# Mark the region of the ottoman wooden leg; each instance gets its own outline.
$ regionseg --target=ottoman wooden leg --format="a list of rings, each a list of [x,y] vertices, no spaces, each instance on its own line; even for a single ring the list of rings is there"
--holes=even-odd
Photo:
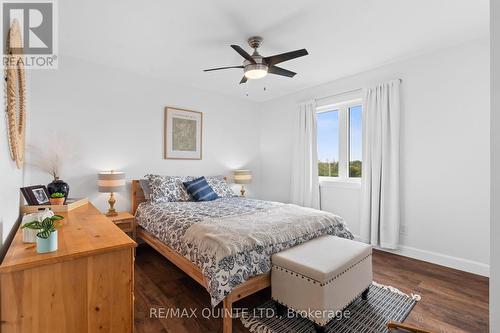
[[[363,291],[362,295],[361,295],[363,300],[367,300],[369,291],[369,287]]]
[[[327,330],[325,330],[325,326],[320,326],[319,324],[315,323],[314,324],[316,332],[317,333],[323,333]]]

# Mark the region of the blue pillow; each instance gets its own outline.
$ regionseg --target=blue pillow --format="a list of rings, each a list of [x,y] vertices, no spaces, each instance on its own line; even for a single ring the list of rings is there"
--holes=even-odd
[[[213,190],[207,182],[205,177],[200,177],[190,181],[183,183],[188,193],[193,197],[195,201],[211,201],[219,198],[217,194]]]

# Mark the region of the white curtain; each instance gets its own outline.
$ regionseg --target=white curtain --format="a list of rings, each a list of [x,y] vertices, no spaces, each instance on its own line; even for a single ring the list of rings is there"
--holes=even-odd
[[[298,105],[298,119],[294,135],[295,139],[294,143],[291,186],[291,202],[299,205],[319,209],[320,207],[318,172],[317,147],[316,106],[315,101],[309,101]]]
[[[375,246],[390,249],[397,249],[399,241],[400,211],[399,184],[400,97],[400,80],[395,80],[364,89],[363,132],[363,150],[362,181],[361,236],[362,240]]]

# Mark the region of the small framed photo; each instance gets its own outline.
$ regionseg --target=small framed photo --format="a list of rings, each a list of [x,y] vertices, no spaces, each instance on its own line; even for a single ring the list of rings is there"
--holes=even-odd
[[[49,194],[45,185],[36,185],[34,186],[25,187],[21,188],[21,191],[29,206],[30,205],[50,205]]]
[[[202,138],[203,116],[201,112],[181,109],[170,107],[165,107],[164,132],[164,159],[191,159],[198,160],[202,159]]]

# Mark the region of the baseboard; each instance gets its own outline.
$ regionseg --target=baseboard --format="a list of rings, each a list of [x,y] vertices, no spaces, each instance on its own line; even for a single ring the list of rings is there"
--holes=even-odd
[[[489,277],[490,271],[489,265],[475,261],[470,260],[447,255],[406,246],[400,246],[399,250],[393,250],[379,249],[384,251],[393,253],[436,264],[460,270],[487,277]]]
[[[447,255],[435,252],[415,248],[403,245],[400,245],[399,250],[390,250],[379,248],[376,249],[424,261],[443,266],[487,277],[490,275],[490,266],[487,264],[462,258]],[[356,235],[354,235],[356,239],[360,238]]]

